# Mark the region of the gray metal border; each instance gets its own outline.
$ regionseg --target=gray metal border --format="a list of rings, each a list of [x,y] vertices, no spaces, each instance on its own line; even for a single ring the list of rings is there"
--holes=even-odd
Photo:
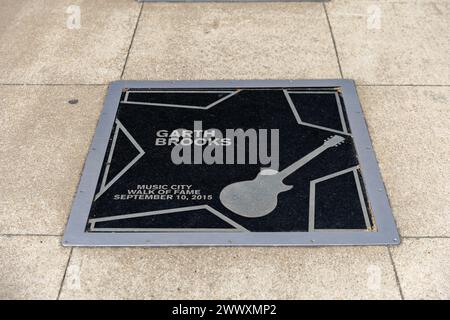
[[[110,84],[94,137],[86,161],[75,197],[63,240],[63,245],[68,246],[223,246],[237,245],[242,246],[288,246],[301,245],[306,246],[329,245],[392,245],[401,243],[369,135],[363,112],[360,105],[354,82],[349,80],[204,80],[202,81],[117,81]],[[176,89],[181,88],[235,88],[298,87],[339,87],[345,103],[348,121],[352,134],[368,199],[376,225],[376,231],[355,231],[273,232],[174,232],[140,233],[123,232],[119,233],[90,233],[85,231],[91,205],[107,147],[122,92],[126,88]]]

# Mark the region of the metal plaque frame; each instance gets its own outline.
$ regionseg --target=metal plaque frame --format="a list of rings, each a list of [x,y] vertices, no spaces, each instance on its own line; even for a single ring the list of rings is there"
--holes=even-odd
[[[371,142],[364,116],[359,101],[353,80],[204,80],[206,81],[117,81],[110,84],[94,137],[86,161],[75,197],[63,240],[63,245],[70,246],[257,246],[365,245],[392,245],[399,244],[400,240],[385,188]],[[122,232],[118,233],[110,232],[86,232],[86,225],[109,140],[123,89],[130,88],[168,89],[225,88],[273,88],[296,87],[339,88],[345,105],[349,126],[351,127],[353,139],[368,200],[376,226],[375,231],[354,230],[295,232]]]

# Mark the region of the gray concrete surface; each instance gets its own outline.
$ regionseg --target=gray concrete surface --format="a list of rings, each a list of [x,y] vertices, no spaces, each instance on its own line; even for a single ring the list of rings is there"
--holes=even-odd
[[[448,42],[450,4],[448,0],[386,1],[332,1],[328,3],[152,4],[139,4],[132,0],[3,0],[0,18],[0,159],[0,298],[12,299],[149,298],[326,298],[449,299],[450,211],[449,59]],[[108,81],[122,79],[227,79],[339,78],[355,78],[363,108],[403,242],[397,247],[259,248],[102,248],[61,248],[60,241],[77,184],[102,105]],[[80,29],[69,29],[67,23],[69,5],[78,5],[81,13]],[[67,102],[78,98],[77,105]]]
[[[324,10],[320,10],[320,4],[305,3],[300,5],[295,3],[261,3],[239,4],[229,3],[225,4],[207,3],[201,5],[189,3],[167,4],[145,4],[132,46],[124,75],[125,79],[274,79],[331,78],[339,77],[339,70]]]

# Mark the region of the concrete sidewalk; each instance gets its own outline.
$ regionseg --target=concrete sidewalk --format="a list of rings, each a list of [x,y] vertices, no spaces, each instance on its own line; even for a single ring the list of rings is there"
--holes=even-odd
[[[3,0],[0,19],[0,299],[143,298],[218,298],[267,299],[327,298],[450,299],[450,85],[449,60],[450,0],[380,1],[334,0],[328,3],[215,3],[141,4],[131,0]],[[62,248],[61,239],[84,162],[109,82],[120,79],[304,79],[347,78],[356,80],[359,95],[402,239],[402,245],[395,247],[239,248]],[[69,22],[75,5],[80,8],[81,22],[78,28]]]

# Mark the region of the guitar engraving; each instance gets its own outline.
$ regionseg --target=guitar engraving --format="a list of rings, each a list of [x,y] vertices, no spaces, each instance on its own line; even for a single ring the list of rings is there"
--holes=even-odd
[[[289,190],[294,187],[283,183],[284,179],[330,147],[335,147],[343,143],[345,139],[337,134],[328,139],[319,147],[281,171],[279,172],[272,169],[262,169],[260,173],[252,180],[242,181],[230,184],[223,189],[220,194],[220,199],[222,203],[226,208],[235,213],[244,217],[252,218],[256,218],[264,216],[272,212],[277,207],[278,201],[278,194]]]

